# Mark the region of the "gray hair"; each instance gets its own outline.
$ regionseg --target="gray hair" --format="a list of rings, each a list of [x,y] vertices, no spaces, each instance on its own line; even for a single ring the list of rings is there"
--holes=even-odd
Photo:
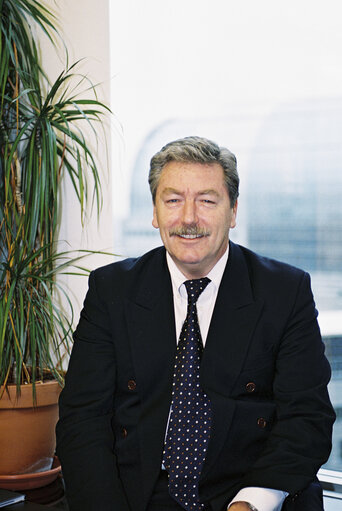
[[[214,142],[202,137],[192,136],[194,137],[188,137],[171,142],[166,145],[152,157],[150,165],[149,180],[150,189],[154,204],[155,202],[156,194],[162,171],[166,164],[173,161],[180,162],[196,162],[204,164],[219,163],[224,171],[224,178],[230,201],[231,207],[235,206],[239,193],[239,178],[237,170],[237,161],[235,155],[226,148],[220,147]]]

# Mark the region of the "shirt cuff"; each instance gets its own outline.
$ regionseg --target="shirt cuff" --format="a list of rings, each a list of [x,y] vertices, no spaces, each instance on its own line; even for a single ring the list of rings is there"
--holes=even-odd
[[[285,499],[288,495],[288,493],[284,491],[266,488],[256,487],[247,487],[240,490],[234,498],[228,505],[228,509],[231,504],[238,501],[244,501],[249,503],[258,509],[258,511],[281,511],[281,508]]]

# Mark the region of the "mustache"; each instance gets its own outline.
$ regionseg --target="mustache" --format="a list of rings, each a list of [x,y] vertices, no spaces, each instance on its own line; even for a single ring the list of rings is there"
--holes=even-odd
[[[172,236],[182,236],[186,235],[197,236],[209,236],[211,232],[207,230],[200,227],[195,224],[195,225],[182,226],[178,227],[175,228],[169,231],[169,235]]]

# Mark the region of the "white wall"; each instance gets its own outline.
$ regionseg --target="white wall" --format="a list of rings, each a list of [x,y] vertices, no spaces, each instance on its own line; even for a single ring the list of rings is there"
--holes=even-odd
[[[60,0],[56,2],[52,0],[48,0],[44,3],[56,15],[58,22],[58,28],[68,52],[69,58],[69,65],[80,59],[84,59],[77,68],[77,71],[88,76],[93,83],[100,84],[98,88],[98,99],[110,106],[110,56],[109,33],[109,0]],[[68,179],[64,180],[62,224],[59,238],[65,241],[63,249],[76,249],[104,250],[113,251],[113,228],[111,199],[112,193],[111,167],[110,156],[110,127],[114,120],[108,116],[106,123],[106,138],[98,125],[99,144],[97,148],[90,130],[84,125],[84,132],[93,146],[98,158],[101,173],[103,197],[103,206],[99,223],[94,209],[83,229],[80,220],[79,207]],[[53,81],[63,69],[66,63],[65,52],[63,45],[60,41],[58,56],[45,36],[40,36],[43,66]],[[67,281],[74,304],[77,322],[79,312],[87,287],[87,279],[75,276],[67,276]],[[105,264],[113,259],[102,256],[91,256],[81,263],[90,269]],[[87,97],[91,97],[91,92],[87,92]],[[84,84],[81,89],[85,88]]]

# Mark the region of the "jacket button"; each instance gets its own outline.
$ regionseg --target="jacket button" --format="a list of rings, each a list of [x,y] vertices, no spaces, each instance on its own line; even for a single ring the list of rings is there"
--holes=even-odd
[[[250,382],[246,384],[246,387],[245,387],[248,393],[252,393],[254,392],[256,388],[256,384],[254,382]]]
[[[134,391],[136,388],[136,382],[133,380],[129,380],[127,385],[129,390],[132,391]]]
[[[264,428],[266,427],[267,423],[267,421],[263,418],[259,418],[257,421],[258,426],[263,429]]]
[[[128,433],[126,429],[127,428],[122,428],[121,433],[123,438],[126,438]]]

